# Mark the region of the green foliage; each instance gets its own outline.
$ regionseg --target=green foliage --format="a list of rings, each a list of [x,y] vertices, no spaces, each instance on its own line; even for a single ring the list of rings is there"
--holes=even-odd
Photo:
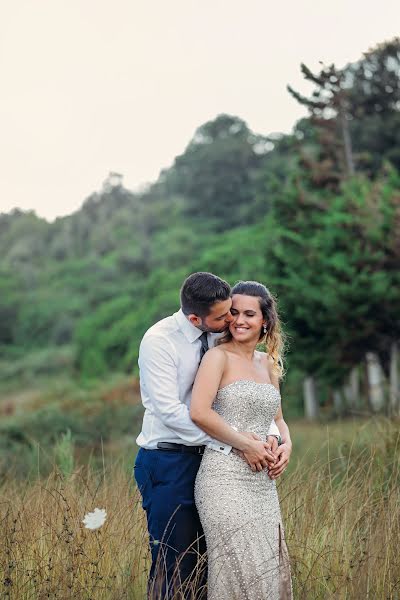
[[[256,215],[252,214],[257,188],[257,176],[267,144],[265,139],[252,133],[241,119],[224,114],[200,127],[183,155],[176,158],[173,168],[165,176],[168,187],[186,198],[185,213],[190,219],[205,223],[204,230],[224,231],[249,220],[254,221]]]
[[[73,366],[75,354],[74,347],[65,345],[61,347],[49,347],[41,349],[34,349],[27,353],[26,348],[11,347],[7,347],[4,358],[0,359],[0,379],[3,384],[15,381],[28,386],[34,382],[37,378],[49,376],[62,372],[64,376],[73,377]]]
[[[74,469],[74,445],[72,437],[71,430],[67,428],[67,431],[61,435],[55,445],[54,450],[55,463],[64,477],[67,478],[71,475]]]
[[[33,211],[23,212],[17,209],[8,214],[4,214],[0,215],[0,255],[2,258],[2,263],[9,268],[16,268],[23,273],[28,281],[32,278],[28,272],[32,269],[27,268],[33,263],[37,264],[40,259],[45,255],[48,227],[47,221],[38,217]]]
[[[303,369],[340,381],[346,371],[360,361],[368,348],[380,353],[385,362],[383,349],[400,336],[398,315],[393,307],[400,304],[398,263],[400,254],[394,262],[392,243],[400,238],[398,224],[393,217],[399,210],[399,181],[395,172],[390,173],[378,182],[372,182],[362,177],[355,178],[343,186],[341,193],[322,198],[314,192],[292,183],[285,196],[286,200],[297,195],[301,208],[301,214],[287,211],[278,204],[274,207],[274,223],[270,230],[276,233],[268,251],[272,280],[276,283],[278,295],[281,299],[296,341],[296,358]]]
[[[24,477],[38,472],[45,475],[52,469],[55,463],[66,477],[73,472],[76,454],[90,447],[95,451],[108,442],[126,435],[132,435],[132,431],[137,431],[142,415],[142,408],[140,404],[125,403],[123,399],[116,396],[112,403],[104,401],[104,393],[97,384],[92,390],[76,389],[70,385],[58,388],[54,386],[47,391],[47,398],[40,394],[41,402],[39,406],[28,406],[22,410],[18,407],[14,415],[2,419],[0,423],[0,475],[13,470],[17,476]]]
[[[223,114],[199,127],[184,153],[144,192],[135,194],[123,187],[121,177],[112,173],[100,191],[89,196],[78,212],[49,224],[34,214],[17,211],[0,217],[0,375],[8,386],[13,379],[25,384],[38,377],[59,374],[76,375],[87,385],[116,371],[131,372],[135,367],[140,339],[150,324],[178,309],[180,284],[189,273],[198,270],[212,270],[232,283],[239,279],[260,279],[278,296],[281,313],[290,337],[290,369],[298,374],[288,383],[294,411],[298,408],[300,375],[305,372],[319,374],[322,386],[341,382],[350,368],[361,360],[367,350],[377,352],[387,369],[387,347],[399,337],[400,181],[398,157],[399,139],[399,40],[394,40],[369,51],[361,60],[340,70],[331,65],[314,74],[304,66],[303,74],[316,87],[312,98],[294,96],[310,108],[310,116],[297,123],[291,135],[258,136],[240,118]],[[352,176],[346,146],[348,133],[356,172]],[[82,434],[70,426],[75,441]]]
[[[95,312],[80,321],[76,333],[76,341],[78,349],[77,358],[78,365],[82,367],[83,372],[89,376],[96,377],[103,375],[107,370],[118,365],[125,352],[126,346],[130,339],[129,328],[125,328],[120,325],[132,309],[133,301],[127,294],[101,304]]]
[[[15,326],[22,303],[21,283],[17,275],[13,272],[11,268],[5,266],[0,268],[0,347],[7,344],[12,344],[15,338]]]

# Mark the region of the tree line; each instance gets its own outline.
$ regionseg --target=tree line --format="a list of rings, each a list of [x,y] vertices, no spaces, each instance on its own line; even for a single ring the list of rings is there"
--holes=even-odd
[[[277,296],[288,336],[288,358],[287,395],[293,406],[301,410],[303,393],[308,416],[317,416],[320,404],[333,407],[336,413],[369,409],[399,413],[398,344],[400,333],[400,41],[397,37],[368,51],[356,62],[341,68],[323,65],[317,74],[301,64],[302,73],[313,89],[307,98],[288,86],[289,94],[308,108],[309,115],[298,122],[290,135],[261,136],[252,132],[241,118],[224,114],[199,127],[183,154],[144,193],[134,193],[124,187],[121,175],[110,174],[101,191],[91,195],[78,212],[49,224],[31,212],[14,211],[0,216],[0,366],[45,347],[72,347],[74,375],[86,378],[106,377],[111,370],[132,371],[136,362],[139,340],[151,323],[177,309],[179,285],[188,273],[198,270],[212,270],[232,283],[238,279],[259,279]]]

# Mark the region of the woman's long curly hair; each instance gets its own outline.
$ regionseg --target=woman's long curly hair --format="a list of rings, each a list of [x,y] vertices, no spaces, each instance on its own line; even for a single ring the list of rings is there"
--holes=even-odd
[[[260,331],[259,342],[264,344],[266,352],[273,360],[274,363],[273,368],[280,379],[284,374],[283,364],[284,344],[284,337],[277,309],[277,304],[275,298],[263,284],[255,281],[239,281],[233,287],[231,293],[232,296],[236,294],[252,296],[258,298],[262,314],[265,321],[266,329],[265,334],[263,326]],[[232,335],[229,328],[218,341],[218,344],[226,343],[232,340]]]

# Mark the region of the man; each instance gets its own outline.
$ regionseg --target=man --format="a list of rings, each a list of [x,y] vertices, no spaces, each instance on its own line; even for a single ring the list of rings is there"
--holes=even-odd
[[[205,445],[217,451],[227,454],[232,450],[231,446],[211,438],[191,421],[189,413],[192,386],[202,357],[217,336],[213,335],[224,331],[233,319],[231,312],[230,284],[213,274],[200,272],[188,276],[181,289],[181,308],[177,313],[158,322],[147,331],[140,345],[139,358],[141,396],[145,411],[142,430],[136,441],[140,448],[135,465],[135,478],[141,493],[147,518],[152,559],[149,581],[149,598],[169,597],[176,586],[197,576],[195,585],[199,589],[205,582],[205,575],[196,574],[196,565],[205,551],[204,536],[194,500],[194,483]],[[276,437],[268,437],[268,443],[256,440],[254,435],[253,451],[243,454],[251,467],[260,469],[272,464],[272,453],[277,445]],[[280,434],[274,422],[269,435]]]

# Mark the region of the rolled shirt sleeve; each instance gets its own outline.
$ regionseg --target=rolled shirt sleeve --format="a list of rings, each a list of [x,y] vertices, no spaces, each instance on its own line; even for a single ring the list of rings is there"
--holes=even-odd
[[[280,433],[278,428],[274,420],[273,420],[268,431],[268,436],[272,435],[277,436],[280,440]]]

